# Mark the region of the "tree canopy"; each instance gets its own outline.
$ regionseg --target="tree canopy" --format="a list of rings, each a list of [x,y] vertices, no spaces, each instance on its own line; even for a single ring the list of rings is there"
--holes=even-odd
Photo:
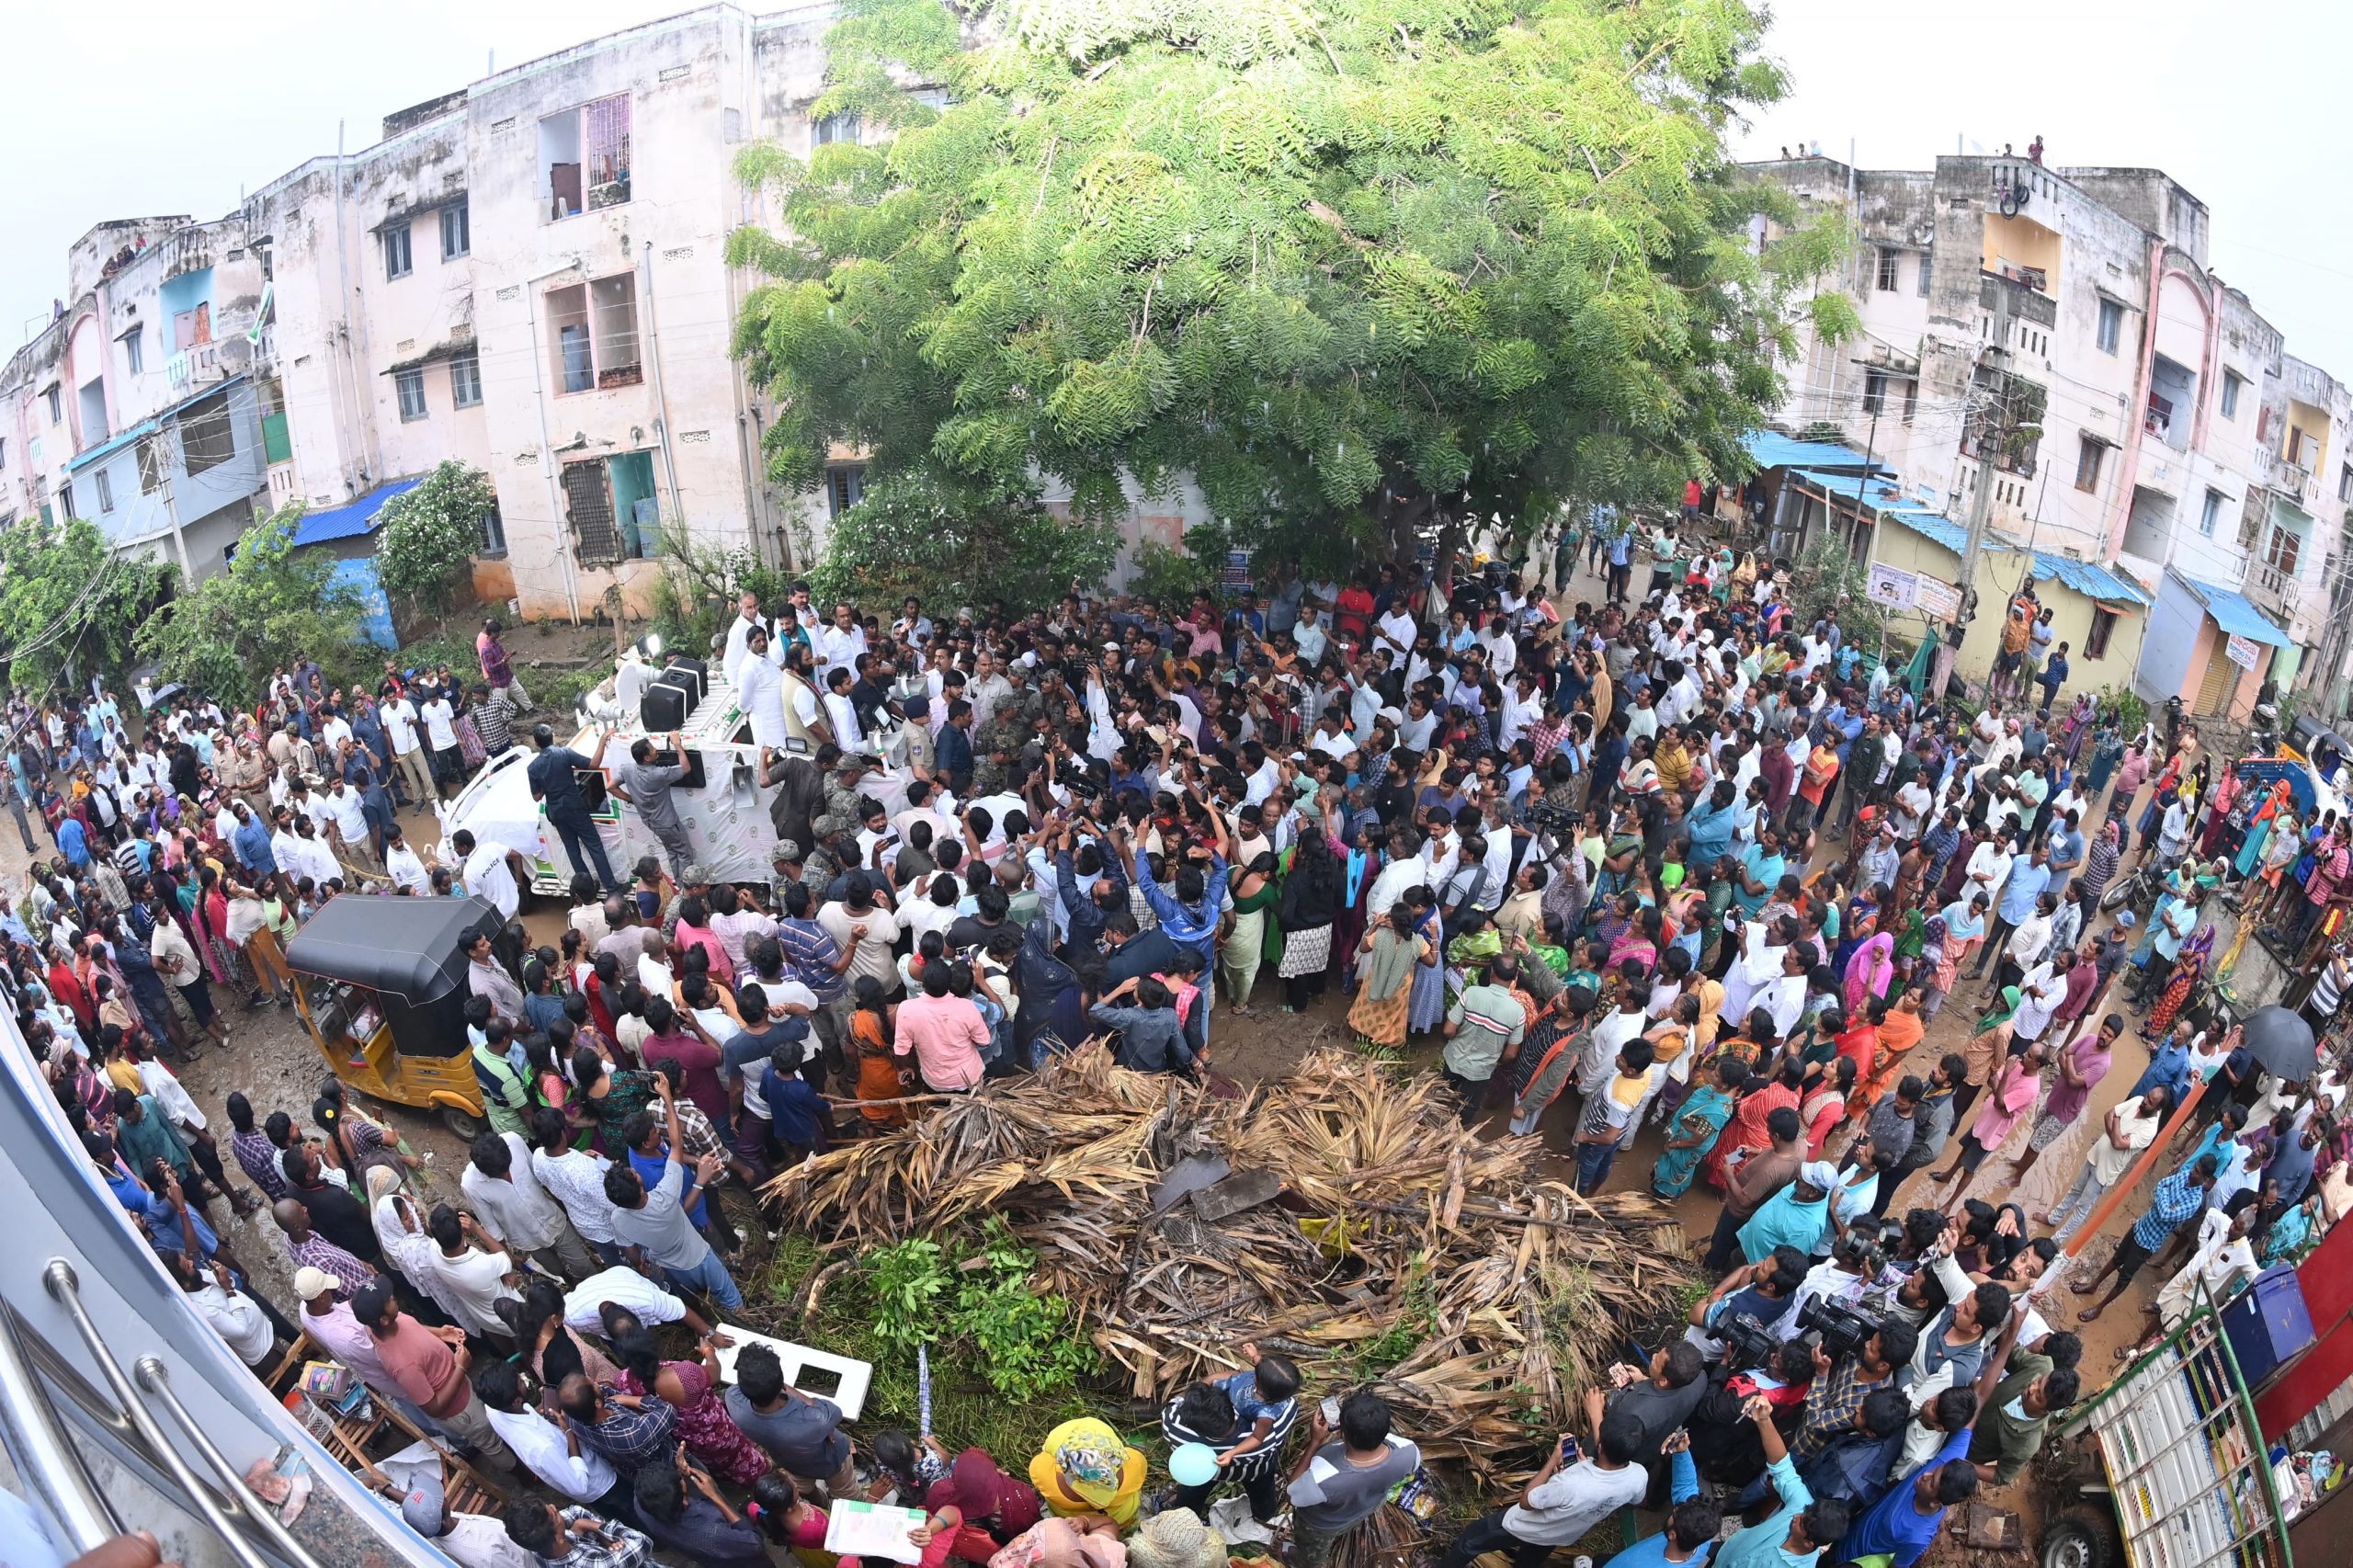
[[[47,521],[32,517],[0,529],[0,623],[6,627],[5,678],[18,692],[33,696],[72,672],[119,673],[132,651],[134,631],[150,608],[176,581],[176,570],[135,554],[110,555],[107,538],[96,525],[79,518]]]
[[[228,704],[242,705],[259,698],[276,669],[290,668],[305,655],[316,660],[335,685],[369,676],[373,652],[359,634],[364,605],[354,588],[333,580],[335,559],[324,551],[294,550],[291,538],[303,511],[298,502],[245,532],[227,567],[184,592],[139,628],[135,647],[156,661],[163,679],[181,681]]]
[[[767,450],[777,481],[809,489],[838,446],[866,452],[869,508],[931,511],[969,529],[1032,506],[1054,475],[1083,520],[1120,516],[1129,482],[1165,494],[1189,477],[1239,540],[1322,562],[1356,547],[1394,548],[1471,517],[1526,525],[1563,503],[1665,498],[1689,476],[1745,472],[1738,439],[1776,397],[1794,290],[1840,255],[1844,233],[1790,223],[1786,197],[1737,174],[1722,140],[1734,116],[1781,93],[1781,73],[1758,56],[1764,16],[1740,0],[849,0],[828,37],[830,85],[812,113],[857,117],[861,135],[818,145],[805,161],[770,144],[746,149],[737,172],[769,194],[768,220],[733,237],[731,257],[769,275],[743,304],[735,347],[779,406]]]
[[[496,509],[495,489],[488,474],[456,460],[444,460],[425,480],[384,504],[376,557],[380,579],[387,592],[416,608],[438,614],[447,613],[458,601],[460,586],[469,580],[472,559],[483,546],[483,519]]]

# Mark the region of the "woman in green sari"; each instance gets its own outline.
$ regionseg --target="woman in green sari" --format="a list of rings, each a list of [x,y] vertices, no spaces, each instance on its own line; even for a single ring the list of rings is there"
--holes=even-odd
[[[1738,1059],[1723,1058],[1711,1063],[1713,1074],[1704,1077],[1695,1072],[1695,1087],[1677,1110],[1665,1150],[1654,1165],[1651,1185],[1655,1195],[1669,1199],[1678,1198],[1690,1187],[1699,1167],[1731,1117],[1735,1104],[1737,1085],[1746,1081],[1748,1067]]]
[[[1270,942],[1269,934],[1276,922],[1275,907],[1280,903],[1280,889],[1274,877],[1276,859],[1271,852],[1260,852],[1236,880],[1233,887],[1229,927],[1220,949],[1220,961],[1236,1016],[1250,1016],[1248,1003],[1259,968],[1270,946],[1279,953],[1279,942]]]

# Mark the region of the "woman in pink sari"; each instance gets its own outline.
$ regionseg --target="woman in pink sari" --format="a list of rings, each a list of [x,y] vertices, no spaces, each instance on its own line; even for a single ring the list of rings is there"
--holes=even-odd
[[[1896,940],[1892,933],[1881,932],[1869,938],[1849,959],[1844,976],[1844,999],[1848,1017],[1860,1017],[1870,1002],[1885,997],[1893,976],[1893,954]]]

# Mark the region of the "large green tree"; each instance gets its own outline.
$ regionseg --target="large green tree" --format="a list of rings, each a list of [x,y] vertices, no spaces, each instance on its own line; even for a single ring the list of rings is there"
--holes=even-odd
[[[933,513],[983,536],[1029,511],[1048,474],[1068,484],[1082,519],[1124,511],[1123,479],[1164,494],[1189,475],[1240,539],[1311,561],[1441,535],[1472,517],[1527,527],[1564,502],[1664,498],[1692,474],[1743,472],[1738,439],[1776,396],[1792,288],[1836,259],[1844,236],[1789,222],[1781,196],[1739,176],[1723,145],[1733,117],[1780,94],[1781,73],[1759,57],[1763,13],[1735,0],[850,0],[828,37],[830,85],[812,112],[858,116],[863,135],[819,145],[806,162],[769,144],[746,150],[738,173],[770,193],[776,228],[740,231],[731,255],[770,276],[744,303],[736,348],[779,404],[767,449],[773,477],[805,490],[838,445],[867,452],[870,506]]]
[[[152,606],[177,578],[176,570],[137,554],[111,554],[105,534],[95,525],[80,518],[46,521],[36,517],[0,529],[0,612],[6,682],[17,691],[35,695],[72,675],[119,673],[131,653],[134,631]]]
[[[332,579],[336,559],[321,550],[295,550],[291,538],[303,512],[299,502],[250,528],[242,538],[226,569],[184,592],[140,627],[135,646],[141,653],[155,660],[164,679],[180,681],[231,706],[249,703],[263,694],[275,670],[290,667],[305,655],[317,660],[334,685],[369,676],[375,651],[360,637],[363,604],[356,589]]]

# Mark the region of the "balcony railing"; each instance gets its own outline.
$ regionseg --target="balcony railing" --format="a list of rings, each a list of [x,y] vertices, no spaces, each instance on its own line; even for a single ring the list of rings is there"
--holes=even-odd
[[[2250,596],[2260,608],[2270,610],[2284,620],[2292,620],[2300,605],[2301,588],[2294,574],[2265,562],[2257,561],[2249,563],[2245,582]]]
[[[1981,271],[1981,305],[1990,312],[1995,307],[1995,289],[2007,286],[2011,294],[2011,312],[2017,319],[2045,330],[2055,329],[2057,307],[2054,300],[2044,290],[2048,279],[2040,269],[2010,268],[2001,272]]]

